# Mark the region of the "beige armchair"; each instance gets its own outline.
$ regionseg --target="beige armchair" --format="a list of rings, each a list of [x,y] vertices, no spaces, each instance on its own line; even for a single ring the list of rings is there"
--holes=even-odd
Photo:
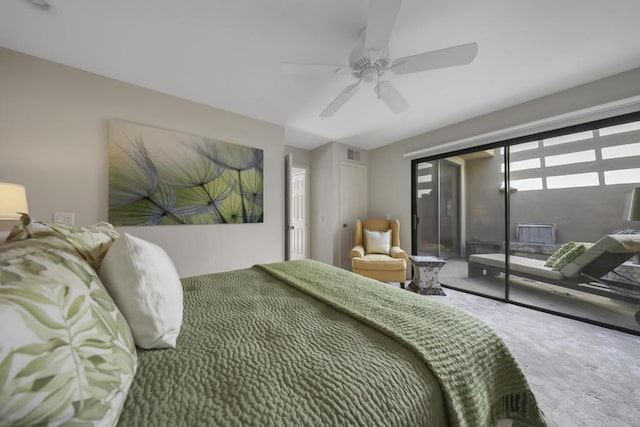
[[[350,253],[353,272],[377,280],[387,282],[399,282],[403,285],[406,278],[407,258],[406,252],[400,248],[399,237],[399,220],[369,219],[364,221],[356,220],[354,242],[355,246]],[[387,252],[387,246],[381,249],[378,240],[367,243],[367,235],[372,236],[376,235],[370,231],[387,233],[391,229],[391,234]]]

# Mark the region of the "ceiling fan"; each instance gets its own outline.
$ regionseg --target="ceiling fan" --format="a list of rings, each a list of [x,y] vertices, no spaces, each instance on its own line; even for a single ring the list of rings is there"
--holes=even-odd
[[[360,41],[352,51],[349,58],[349,65],[337,65],[302,63],[281,63],[281,70],[288,74],[310,73],[319,74],[341,74],[349,71],[357,81],[343,89],[341,93],[320,113],[320,117],[332,117],[358,90],[361,83],[375,83],[374,92],[395,114],[400,113],[409,108],[409,103],[388,80],[380,80],[388,70],[395,74],[405,74],[468,64],[476,57],[478,49],[477,43],[473,42],[442,49],[399,58],[391,62],[388,44],[402,0],[369,0],[369,8],[367,25],[360,34]]]

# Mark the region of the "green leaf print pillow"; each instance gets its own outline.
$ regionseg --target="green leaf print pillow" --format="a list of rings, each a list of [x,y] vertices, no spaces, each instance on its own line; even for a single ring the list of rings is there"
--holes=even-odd
[[[128,325],[105,290],[92,267],[63,241],[54,236],[41,236],[0,246],[0,335],[2,339],[0,347],[0,425],[57,425],[61,424],[104,425],[115,425],[136,369],[137,359],[134,343]]]
[[[558,271],[571,262],[580,255],[585,252],[587,248],[585,244],[581,243],[577,243],[574,247],[562,255],[557,259],[555,261],[552,266],[552,270]]]
[[[35,221],[27,214],[23,214],[21,218],[22,224],[14,227],[6,241],[17,241],[36,237],[51,236],[57,237],[67,242],[84,257],[96,271],[99,267],[110,246],[120,235],[116,229],[110,224],[105,222],[101,222],[91,226],[83,227],[71,226],[60,224]]]
[[[550,256],[547,260],[544,265],[547,267],[553,267],[554,263],[559,259],[572,250],[578,245],[575,241],[571,241],[563,245]]]

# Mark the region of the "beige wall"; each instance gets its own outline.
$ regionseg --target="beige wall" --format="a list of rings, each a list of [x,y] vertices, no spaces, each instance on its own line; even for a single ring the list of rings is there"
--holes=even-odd
[[[640,95],[640,68],[633,70],[541,98],[446,127],[369,151],[369,216],[382,216],[388,213],[401,220],[401,246],[409,252],[411,248],[411,181],[410,160],[403,157],[403,154],[425,148],[431,147],[548,118]],[[600,118],[585,116],[567,123],[574,124]]]
[[[108,187],[107,129],[109,119],[119,119],[213,138],[263,149],[265,173],[264,224],[138,227],[127,227],[122,230],[159,244],[170,254],[181,277],[246,267],[258,263],[283,260],[283,181],[284,129],[278,126],[202,105],[8,50],[0,48],[0,180],[24,184],[27,188],[30,211],[34,217],[50,221],[54,211],[76,212],[76,224],[84,225],[107,219]]]
[[[329,143],[315,149],[311,153],[311,246],[311,258],[329,264],[334,265],[334,234],[337,226],[339,211],[339,199],[337,194],[338,184],[338,167],[334,159],[334,143]]]
[[[285,145],[284,150],[285,155],[291,153],[292,155],[294,165],[298,165],[311,166],[311,151],[291,146]]]
[[[315,149],[311,153],[311,209],[312,213],[311,220],[311,258],[336,266],[340,266],[340,254],[341,232],[342,228],[340,222],[340,182],[339,178],[341,162],[350,162],[347,157],[347,150],[352,147],[335,142],[331,142]],[[357,149],[360,153],[360,161],[352,163],[367,167],[368,162],[368,151]]]

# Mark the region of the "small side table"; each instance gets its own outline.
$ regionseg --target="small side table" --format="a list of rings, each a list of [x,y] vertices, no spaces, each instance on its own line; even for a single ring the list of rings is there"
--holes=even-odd
[[[422,295],[439,295],[446,296],[439,282],[439,272],[446,263],[446,260],[432,256],[423,256],[409,255],[412,266],[413,274],[413,279],[408,288]]]

